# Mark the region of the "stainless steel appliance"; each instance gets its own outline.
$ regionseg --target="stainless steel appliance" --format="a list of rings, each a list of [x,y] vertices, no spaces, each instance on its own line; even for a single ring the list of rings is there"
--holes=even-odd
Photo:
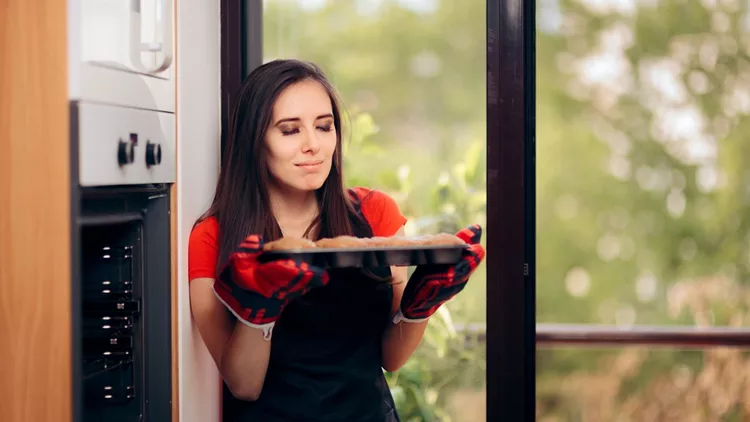
[[[76,183],[72,186],[73,320],[73,395],[74,422],[169,422],[172,414],[171,316],[170,189],[175,177],[175,166],[173,114],[168,112],[74,101],[70,101],[72,169]]]
[[[176,179],[175,108],[173,5],[172,0],[68,0],[68,87],[71,123],[72,220],[73,286],[73,421],[81,422],[170,422],[172,413],[170,219],[170,188]]]

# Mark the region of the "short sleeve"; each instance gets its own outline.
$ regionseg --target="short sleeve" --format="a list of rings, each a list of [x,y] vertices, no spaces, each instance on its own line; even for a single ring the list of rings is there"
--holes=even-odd
[[[188,247],[188,277],[190,281],[197,278],[216,278],[216,267],[218,259],[218,222],[214,217],[210,217],[196,224],[190,235]]]
[[[364,216],[372,228],[374,236],[389,237],[395,235],[398,231],[407,221],[406,217],[402,214],[396,201],[386,193],[378,190],[372,190],[367,188],[357,187],[352,189],[360,199],[361,209]]]

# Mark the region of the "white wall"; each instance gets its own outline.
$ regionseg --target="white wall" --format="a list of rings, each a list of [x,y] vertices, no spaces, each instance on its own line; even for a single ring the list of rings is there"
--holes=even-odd
[[[219,0],[176,0],[177,44],[177,87],[178,167],[177,186],[178,256],[179,398],[180,422],[218,422],[220,415],[220,378],[215,366],[193,323],[190,311],[187,272],[187,247],[189,235],[195,219],[206,210],[212,198],[219,168],[220,102],[220,27]]]

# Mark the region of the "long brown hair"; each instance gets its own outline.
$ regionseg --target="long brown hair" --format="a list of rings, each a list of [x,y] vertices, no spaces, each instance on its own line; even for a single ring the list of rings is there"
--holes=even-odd
[[[219,252],[217,270],[223,266],[242,239],[250,234],[261,234],[267,241],[279,239],[283,234],[271,210],[268,189],[270,180],[265,143],[265,134],[271,122],[273,107],[278,97],[285,88],[308,79],[320,83],[330,96],[337,140],[330,173],[323,185],[316,193],[320,212],[306,232],[314,234],[316,238],[355,234],[354,229],[360,232],[362,222],[355,210],[353,200],[345,191],[342,173],[342,121],[341,106],[336,92],[321,69],[312,63],[296,60],[275,60],[262,65],[252,71],[241,85],[237,101],[230,119],[226,146],[222,156],[222,163],[214,199],[209,209],[198,221],[214,216],[219,222]]]

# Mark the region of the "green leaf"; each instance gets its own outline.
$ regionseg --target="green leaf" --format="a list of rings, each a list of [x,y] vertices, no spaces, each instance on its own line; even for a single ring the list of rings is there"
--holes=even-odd
[[[378,182],[380,186],[389,190],[399,190],[401,187],[401,183],[396,172],[388,170],[381,172],[378,176]]]
[[[365,140],[379,131],[379,127],[375,123],[372,117],[369,113],[361,113],[356,116],[352,124],[352,142],[357,145],[362,144]]]
[[[465,166],[465,179],[466,184],[471,184],[475,183],[478,175],[479,175],[478,171],[480,168],[480,161],[482,157],[482,153],[484,146],[482,142],[478,141],[475,141],[470,144],[465,153],[463,163]]]

